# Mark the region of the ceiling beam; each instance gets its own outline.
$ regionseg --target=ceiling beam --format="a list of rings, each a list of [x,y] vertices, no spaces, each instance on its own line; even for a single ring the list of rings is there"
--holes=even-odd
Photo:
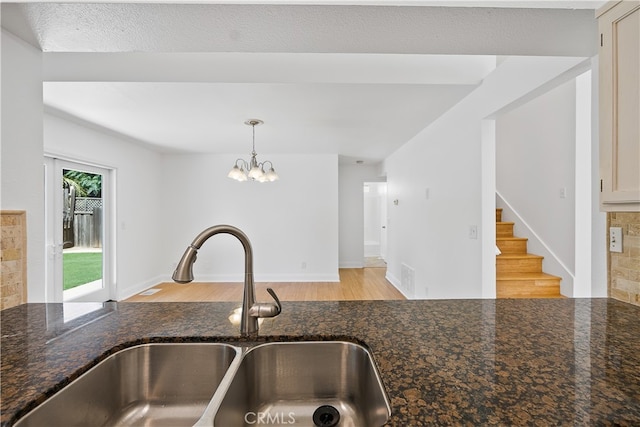
[[[345,84],[405,84],[472,85],[479,84],[485,76],[495,68],[496,60],[494,56],[417,55],[347,54],[221,53],[159,53],[138,52],[134,53],[44,53],[43,58],[43,80],[63,82],[200,82],[223,83],[322,83]]]
[[[597,28],[593,10],[455,7],[319,5],[237,4],[179,4],[99,3],[95,4],[22,3],[3,5],[3,26],[15,34],[32,31],[43,52],[227,52],[423,54],[557,56],[594,56],[597,49]],[[18,8],[31,28],[14,28],[22,19],[4,19],[4,15],[15,17],[16,11],[11,8]]]

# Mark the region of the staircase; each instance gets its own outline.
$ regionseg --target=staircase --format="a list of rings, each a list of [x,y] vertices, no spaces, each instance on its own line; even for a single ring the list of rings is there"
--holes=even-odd
[[[513,222],[502,222],[502,208],[496,208],[496,243],[502,254],[496,256],[496,298],[560,298],[560,277],[547,274],[542,272],[542,256],[527,253],[527,238],[513,236]]]

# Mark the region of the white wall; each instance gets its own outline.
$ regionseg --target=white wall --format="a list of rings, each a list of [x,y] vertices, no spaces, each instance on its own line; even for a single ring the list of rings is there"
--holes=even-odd
[[[378,165],[339,164],[339,171],[339,264],[341,268],[363,268],[364,256],[364,203],[363,186],[364,182],[373,182],[383,180]]]
[[[338,255],[337,155],[269,155],[282,179],[273,183],[238,183],[225,176],[238,155],[162,155],[124,139],[50,114],[45,114],[45,152],[114,169],[117,176],[116,202],[117,212],[117,298],[122,299],[159,282],[168,280],[183,251],[199,232],[212,225],[225,223],[240,227],[249,237],[253,245],[255,277],[257,281],[338,281]],[[197,281],[241,281],[244,268],[242,246],[230,236],[217,236],[201,248],[194,270]]]
[[[43,129],[42,120],[42,53],[6,31],[2,29],[1,36],[2,88],[1,137],[1,210],[27,210],[27,246],[28,260],[27,264],[28,302],[44,302],[46,298],[44,282],[45,274],[45,235],[42,136]]]
[[[121,299],[155,284],[160,280],[166,249],[163,245],[163,235],[168,225],[161,223],[161,201],[166,195],[161,186],[161,155],[130,141],[96,129],[49,114],[44,114],[44,152],[61,158],[74,160],[113,169],[116,175],[115,203],[116,207],[115,221],[116,235],[116,298]],[[43,162],[41,150],[39,163]]]
[[[484,296],[482,286],[483,268],[491,268],[489,254],[482,255],[488,248],[495,248],[494,244],[480,244],[495,240],[495,236],[484,233],[480,226],[486,214],[496,216],[491,207],[496,205],[489,200],[482,200],[491,192],[483,191],[483,186],[491,183],[482,179],[482,121],[584,60],[579,58],[562,58],[510,57],[504,61],[489,75],[477,89],[393,154],[385,162],[389,201],[398,200],[398,205],[389,204],[388,279],[398,286],[403,263],[415,269],[415,294],[407,296],[417,298],[478,298]],[[472,224],[478,227],[478,239],[469,239],[469,228]],[[424,193],[428,187],[429,197]]]
[[[528,252],[544,255],[543,269],[548,273],[562,276],[563,295],[572,295],[575,266],[575,214],[576,192],[575,180],[576,164],[576,79],[572,79],[523,105],[498,117],[496,121],[496,159],[497,166],[496,183],[497,191],[541,239],[542,243],[536,240],[520,222],[516,221],[515,234],[522,237],[529,237]],[[547,256],[543,243],[557,256],[558,260],[567,268],[568,272],[555,262],[551,256]],[[515,220],[505,210],[505,220]],[[564,188],[565,196],[560,195]]]
[[[163,270],[170,274],[185,249],[199,232],[210,226],[221,224],[230,224],[243,230],[253,244],[255,281],[338,281],[338,160],[336,155],[259,155],[258,160],[271,159],[281,179],[272,183],[238,182],[225,177],[235,160],[246,155],[233,155],[166,155],[163,160],[161,185],[162,189],[163,241]],[[200,250],[194,268],[195,281],[241,281],[244,268],[242,245],[231,236],[221,235],[211,239]]]

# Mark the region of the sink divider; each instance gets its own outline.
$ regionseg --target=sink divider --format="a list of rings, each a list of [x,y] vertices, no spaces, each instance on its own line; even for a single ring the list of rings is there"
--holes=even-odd
[[[202,415],[194,425],[193,427],[212,427],[214,424],[214,418],[239,368],[246,353],[256,345],[248,347],[242,347],[232,346],[236,351],[236,356],[229,367]]]

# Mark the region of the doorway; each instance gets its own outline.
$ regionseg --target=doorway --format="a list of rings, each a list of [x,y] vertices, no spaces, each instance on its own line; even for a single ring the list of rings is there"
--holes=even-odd
[[[112,173],[110,169],[49,157],[45,157],[46,200],[47,266],[47,302],[88,301],[102,302],[110,299],[113,293],[110,274],[112,263],[110,252],[112,237],[110,232],[112,199],[110,186]]]
[[[364,267],[386,267],[387,235],[387,182],[365,182],[363,186],[364,198],[363,196],[364,204],[363,208],[364,216],[363,220],[364,228]]]

